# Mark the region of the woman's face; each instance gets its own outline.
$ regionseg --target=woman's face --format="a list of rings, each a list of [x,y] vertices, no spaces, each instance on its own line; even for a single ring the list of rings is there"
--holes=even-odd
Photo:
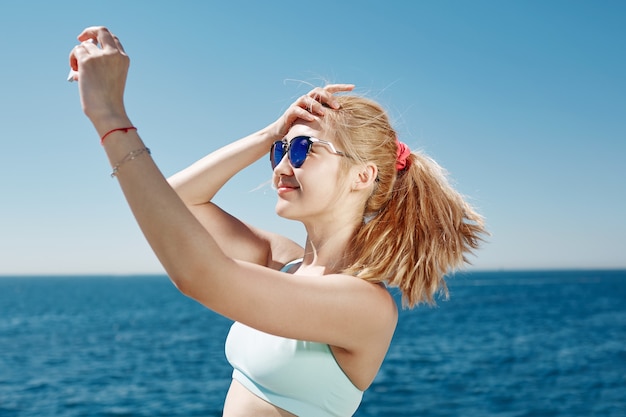
[[[273,177],[273,184],[278,194],[278,200],[276,206],[276,213],[282,217],[305,222],[313,220],[326,221],[341,207],[342,196],[345,190],[341,166],[342,156],[335,154],[329,146],[315,142],[301,167],[293,168],[286,155],[275,167]],[[299,136],[307,136],[332,142],[332,136],[320,127],[319,123],[308,123],[302,122],[294,125],[284,138],[290,143],[293,138]],[[334,144],[338,151],[343,151]]]

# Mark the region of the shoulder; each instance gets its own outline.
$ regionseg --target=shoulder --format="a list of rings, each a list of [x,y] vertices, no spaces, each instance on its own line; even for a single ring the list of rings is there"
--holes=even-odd
[[[362,390],[367,389],[375,377],[387,353],[395,331],[398,319],[398,306],[394,299],[385,286],[381,284],[371,283],[352,276],[346,276],[346,279],[361,281],[354,287],[359,294],[354,298],[357,303],[352,306],[355,310],[348,327],[344,332],[344,338],[341,344],[331,346],[338,363],[354,384]]]
[[[344,311],[342,318],[350,322],[349,329],[346,333],[347,337],[342,347],[348,350],[357,351],[361,350],[365,344],[370,343],[374,340],[390,340],[395,330],[398,318],[398,305],[386,287],[380,283],[372,283],[351,275],[338,274],[325,276],[328,286],[333,288],[331,301],[342,306],[334,308]]]
[[[373,283],[363,280],[360,278],[355,278],[363,282],[364,286],[368,286],[368,292],[371,293],[369,297],[370,301],[376,316],[373,320],[384,329],[389,329],[390,324],[395,329],[398,317],[398,307],[395,300],[387,288],[383,283]]]

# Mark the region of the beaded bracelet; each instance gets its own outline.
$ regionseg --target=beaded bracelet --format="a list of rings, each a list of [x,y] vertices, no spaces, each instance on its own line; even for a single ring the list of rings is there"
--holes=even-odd
[[[131,161],[135,159],[145,152],[149,155],[151,154],[150,149],[146,147],[140,149],[134,150],[130,152],[119,162],[113,167],[113,170],[111,174],[110,173],[111,178],[112,178],[116,177],[120,167],[125,163],[129,161]]]
[[[126,133],[130,130],[137,130],[137,128],[133,126],[128,126],[130,127],[116,128],[111,130],[107,132],[102,136],[100,141],[102,146],[104,143],[104,141],[106,137],[115,132],[121,131],[122,132]]]

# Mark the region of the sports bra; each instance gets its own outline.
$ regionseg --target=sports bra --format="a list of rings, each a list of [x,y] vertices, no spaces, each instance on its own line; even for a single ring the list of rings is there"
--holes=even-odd
[[[363,393],[350,380],[337,363],[329,345],[320,343],[290,339],[265,333],[235,321],[227,337],[225,349],[227,359],[234,368],[232,377],[257,396],[274,405],[300,417],[345,417],[352,416],[360,405]],[[280,271],[286,271],[299,260],[286,265]]]

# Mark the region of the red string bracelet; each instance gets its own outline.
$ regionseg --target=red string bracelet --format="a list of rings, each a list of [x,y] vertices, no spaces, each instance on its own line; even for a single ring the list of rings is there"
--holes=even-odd
[[[125,133],[126,133],[130,130],[137,130],[137,128],[133,126],[128,127],[120,128],[113,129],[104,134],[101,138],[101,145],[105,144],[104,143],[105,138],[111,134],[118,131],[122,131]]]

